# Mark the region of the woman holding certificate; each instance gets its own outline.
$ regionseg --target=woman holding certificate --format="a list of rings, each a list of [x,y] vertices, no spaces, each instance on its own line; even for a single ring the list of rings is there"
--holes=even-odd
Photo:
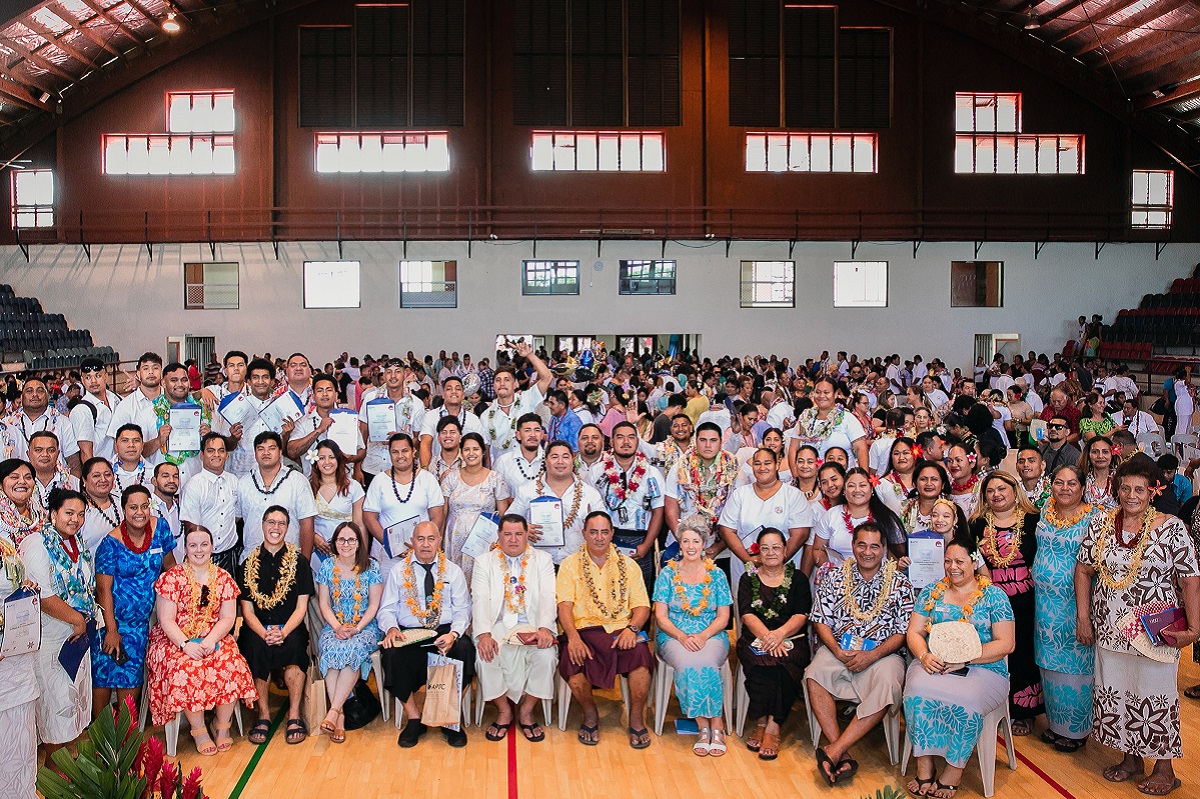
[[[35,660],[35,673],[40,694],[37,704],[37,727],[47,755],[78,738],[91,720],[92,686],[90,639],[96,632],[95,570],[92,556],[78,534],[85,516],[84,499],[78,492],[55,489],[48,499],[48,523],[39,534],[31,534],[22,541],[19,550],[30,580],[40,586],[42,611],[42,643]]]
[[[904,698],[906,728],[917,763],[917,776],[906,786],[912,795],[954,799],[964,767],[979,740],[983,717],[1005,705],[1010,691],[1006,658],[1015,648],[1015,631],[1012,608],[1004,592],[992,585],[986,576],[976,573],[974,541],[960,537],[945,548],[945,578],[923,589],[917,598],[907,631],[907,645],[913,660],[907,671]],[[940,777],[935,773],[938,756],[946,761]]]
[[[499,473],[484,466],[483,461],[486,448],[483,438],[480,434],[472,432],[463,435],[459,447],[463,464],[457,469],[448,471],[443,478],[441,488],[448,507],[448,513],[443,548],[448,558],[462,569],[469,584],[472,574],[473,558],[461,550],[482,513],[504,515],[512,501],[507,483]]]
[[[1093,740],[1124,753],[1123,760],[1105,769],[1102,775],[1110,782],[1136,781],[1139,792],[1163,796],[1181,785],[1173,772],[1172,759],[1183,756],[1177,683],[1179,651],[1200,638],[1200,569],[1188,530],[1178,518],[1157,512],[1151,502],[1162,489],[1161,473],[1148,458],[1135,456],[1117,469],[1115,480],[1119,509],[1094,516],[1080,545],[1074,579],[1077,608],[1077,638],[1082,645],[1096,644]],[[1171,609],[1183,610],[1179,624],[1159,630],[1157,642],[1148,637],[1145,620]],[[1146,778],[1144,758],[1155,760],[1152,773]]]
[[[35,778],[37,766],[36,700],[39,692],[35,669],[36,652],[27,651],[21,654],[12,653],[0,658],[0,750],[5,754],[0,760],[0,783],[13,799],[35,799]],[[25,567],[16,547],[6,535],[0,535],[0,598],[8,598],[21,588],[32,597],[38,595],[38,586],[28,580]],[[6,651],[13,641],[4,641],[4,634],[15,637],[16,618],[11,603],[0,604],[0,643]],[[11,463],[23,463],[15,460],[0,464],[0,470]]]
[[[1095,514],[1106,512],[1082,501],[1084,492],[1083,473],[1076,465],[1061,465],[1051,477],[1051,493],[1036,529],[1037,549],[1032,568],[1036,604],[1034,645],[1036,663],[1040,668],[1049,728],[1042,734],[1042,740],[1063,752],[1074,752],[1083,746],[1092,728],[1092,706],[1094,655],[1093,647],[1078,642],[1076,630],[1077,607],[1073,585],[1073,575],[1080,544]]]
[[[440,487],[432,474],[421,469],[412,438],[405,433],[395,433],[389,439],[388,447],[392,465],[389,471],[378,475],[367,490],[363,507],[363,518],[367,530],[376,542],[372,548],[372,556],[379,560],[384,577],[409,549],[413,529],[420,521],[432,521],[441,531],[446,519],[445,501]]]

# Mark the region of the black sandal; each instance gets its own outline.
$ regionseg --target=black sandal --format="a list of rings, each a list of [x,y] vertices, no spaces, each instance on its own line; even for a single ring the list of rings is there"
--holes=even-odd
[[[859,763],[855,760],[850,758],[846,758],[836,765],[835,774],[838,781],[848,780],[854,777],[859,769]],[[842,766],[849,766],[845,772],[841,771]]]
[[[1200,684],[1188,688],[1183,691],[1183,695],[1189,699],[1200,700]]]
[[[917,792],[906,786],[906,790],[911,796],[924,798],[928,795],[925,790],[929,786],[937,786],[936,777],[932,777],[927,779],[916,777],[915,780],[917,784]]]
[[[305,741],[308,736],[308,730],[302,719],[287,719],[285,740],[290,745],[296,745]]]
[[[247,736],[247,740],[252,744],[257,745],[261,745],[267,742],[271,726],[271,721],[261,719],[256,722]]]
[[[536,722],[529,724],[517,723],[526,739],[531,742],[540,742],[544,740],[545,736],[544,732],[538,724]]]
[[[599,729],[598,725],[581,725],[577,737],[578,741],[583,745],[592,746],[597,746],[599,742]]]
[[[486,729],[485,736],[486,740],[495,742],[505,740],[512,725],[512,721],[506,724],[501,724],[494,722]]]
[[[939,781],[935,780],[935,794],[939,791],[948,791],[952,794],[948,797],[935,797],[935,799],[953,799],[959,789],[959,785],[950,785],[944,784]]]
[[[1087,739],[1074,739],[1060,736],[1053,746],[1057,751],[1065,753],[1074,753],[1085,746]]]
[[[643,728],[640,730],[636,730],[628,726],[627,731],[630,738],[630,744],[631,748],[638,750],[647,749],[651,744],[648,728]]]
[[[815,755],[817,760],[818,771],[827,784],[831,786],[835,785],[838,781],[837,766],[828,755],[822,747],[818,747],[815,751]],[[830,766],[827,772],[825,765]]]
[[[1050,729],[1047,729],[1041,734],[1040,739],[1045,743],[1051,745],[1057,744],[1061,740],[1065,740],[1060,736],[1059,736]]]

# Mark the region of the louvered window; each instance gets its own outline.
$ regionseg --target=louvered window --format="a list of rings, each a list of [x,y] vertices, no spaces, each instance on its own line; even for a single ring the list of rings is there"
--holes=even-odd
[[[843,29],[840,34],[838,114],[840,128],[885,128],[891,125],[891,29],[865,29]]]

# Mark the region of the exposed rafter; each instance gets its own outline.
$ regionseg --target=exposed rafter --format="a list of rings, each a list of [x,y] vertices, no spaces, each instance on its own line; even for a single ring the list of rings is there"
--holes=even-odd
[[[1101,23],[1109,17],[1134,4],[1137,0],[1115,0],[1094,13],[1088,12],[1079,22],[1060,34],[1053,41],[1058,44],[1077,35],[1091,30],[1095,27],[1102,27],[1096,23]]]
[[[1177,61],[1195,54],[1200,46],[1200,29],[1185,31],[1181,28],[1175,38],[1167,48],[1147,60],[1136,63],[1126,68],[1123,73],[1128,77],[1135,77],[1158,70]]]
[[[140,46],[145,46],[145,40],[139,36],[123,21],[115,17],[111,12],[104,9],[94,0],[81,0],[85,5],[103,19],[115,27],[136,44]]]
[[[1158,95],[1149,95],[1138,100],[1136,104],[1139,109],[1143,110],[1165,105],[1171,105],[1180,103],[1200,94],[1200,76],[1179,85],[1169,92]]]
[[[1059,19],[1079,7],[1082,6],[1085,0],[1072,0],[1066,3],[1050,12],[1038,16],[1043,25]]]
[[[33,110],[52,112],[53,108],[47,103],[34,96],[24,87],[6,80],[0,80],[0,94],[6,99]]]
[[[11,50],[27,60],[50,73],[55,75],[69,82],[74,82],[78,76],[73,75],[55,63],[34,52],[13,40],[9,39],[2,43],[3,47]]]
[[[91,58],[65,40],[66,34],[60,36],[39,22],[30,15],[26,15],[20,19],[20,24],[43,37],[51,45],[55,47],[85,67],[90,69],[95,64],[95,59]]]
[[[1100,26],[1096,36],[1092,42],[1086,44],[1074,52],[1077,56],[1097,49],[1165,15],[1192,1],[1190,0],[1161,0],[1130,16],[1117,22]]]
[[[113,55],[123,59],[124,55],[95,31],[81,23],[75,16],[65,9],[57,2],[52,2],[46,7],[53,13],[94,44]]]

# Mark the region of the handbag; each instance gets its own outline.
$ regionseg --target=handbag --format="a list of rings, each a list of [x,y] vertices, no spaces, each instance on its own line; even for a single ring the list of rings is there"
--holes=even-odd
[[[366,726],[382,713],[382,706],[379,700],[371,690],[367,682],[360,678],[353,691],[346,701],[343,706],[343,725],[345,730],[356,730]]]
[[[1161,416],[1166,414],[1167,408],[1165,398],[1160,396],[1151,406],[1150,411],[1153,413]]]
[[[307,685],[302,706],[303,718],[308,730],[317,731],[328,712],[327,696],[323,680],[318,667],[314,664],[309,667]]]

